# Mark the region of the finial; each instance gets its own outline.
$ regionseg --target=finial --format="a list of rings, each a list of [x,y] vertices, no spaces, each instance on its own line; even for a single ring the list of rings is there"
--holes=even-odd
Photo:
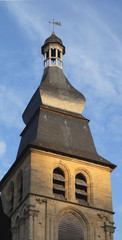
[[[54,24],[60,26],[61,26],[61,22],[56,21],[55,22],[53,18],[53,22],[49,21],[49,23],[53,24],[53,34],[55,34],[54,31]]]

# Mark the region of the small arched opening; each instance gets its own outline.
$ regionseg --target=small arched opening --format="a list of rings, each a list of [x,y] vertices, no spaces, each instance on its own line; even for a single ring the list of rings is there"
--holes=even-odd
[[[80,173],[78,173],[75,178],[75,196],[79,203],[87,204],[87,181],[84,175]]]
[[[62,200],[65,199],[65,176],[63,171],[61,171],[63,170],[59,168],[55,168],[53,172],[53,193],[55,198],[62,199]]]

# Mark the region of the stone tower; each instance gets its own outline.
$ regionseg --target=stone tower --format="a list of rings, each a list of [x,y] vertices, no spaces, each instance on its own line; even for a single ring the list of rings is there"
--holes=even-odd
[[[113,240],[114,225],[112,203],[110,173],[116,166],[97,154],[88,123],[90,121],[81,115],[85,105],[85,97],[70,84],[63,72],[63,62],[62,57],[65,53],[65,48],[61,39],[56,36],[54,31],[51,36],[47,38],[42,48],[42,53],[44,56],[44,72],[41,83],[31,99],[23,114],[23,120],[26,126],[21,134],[21,140],[16,160],[10,169],[3,178],[0,183],[1,196],[4,211],[11,219],[12,240],[101,240]]]

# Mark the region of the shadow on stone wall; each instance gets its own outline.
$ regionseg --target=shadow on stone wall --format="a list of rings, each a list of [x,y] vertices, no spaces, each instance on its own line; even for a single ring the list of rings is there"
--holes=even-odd
[[[0,197],[0,239],[8,240],[12,240],[11,232],[10,230],[11,226],[11,222],[9,217],[8,216],[4,214],[2,205],[1,196]]]

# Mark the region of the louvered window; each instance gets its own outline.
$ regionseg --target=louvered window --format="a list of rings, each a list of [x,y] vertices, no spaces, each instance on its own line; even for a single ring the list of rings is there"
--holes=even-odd
[[[74,215],[72,213],[68,213],[64,215],[63,215],[60,220],[58,227],[58,240],[84,240],[84,230],[82,224],[78,218]]]
[[[79,174],[76,175],[75,182],[75,195],[77,200],[78,198],[78,202],[80,203],[82,203],[86,204],[87,202],[87,183],[86,179],[83,175],[79,173]]]
[[[56,168],[55,170],[54,168],[53,175],[53,192],[55,197],[59,199],[65,199],[65,177],[64,173],[60,168]]]

